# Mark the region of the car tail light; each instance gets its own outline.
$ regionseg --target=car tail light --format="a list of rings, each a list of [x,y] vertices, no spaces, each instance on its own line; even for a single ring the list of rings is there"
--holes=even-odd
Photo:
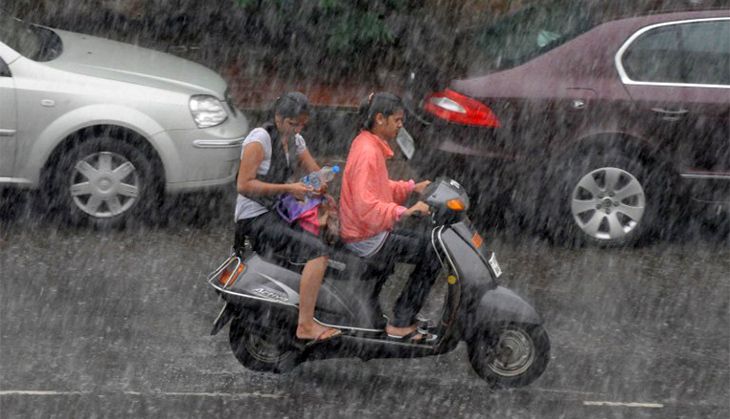
[[[426,99],[423,106],[424,110],[442,119],[452,122],[467,125],[498,128],[500,124],[499,120],[489,107],[480,102],[449,89],[431,94]]]

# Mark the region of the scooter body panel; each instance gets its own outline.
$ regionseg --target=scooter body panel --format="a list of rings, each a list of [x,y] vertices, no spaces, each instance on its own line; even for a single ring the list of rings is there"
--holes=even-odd
[[[439,241],[446,253],[447,260],[455,272],[464,292],[471,295],[473,288],[482,289],[487,288],[487,289],[496,287],[496,282],[489,269],[485,259],[480,252],[488,253],[483,244],[477,249],[470,243],[458,232],[457,228],[467,228],[464,223],[460,223],[454,226],[443,229],[439,235]]]
[[[495,272],[488,262],[491,254],[486,248],[481,240],[472,240],[476,232],[467,223],[461,222],[441,231],[439,239],[442,246],[447,253],[447,259],[457,274],[464,300],[460,305],[460,312],[467,334],[472,334],[468,330],[481,329],[491,323],[516,322],[530,324],[542,324],[543,320],[532,306],[514,292],[497,284]]]
[[[299,290],[301,274],[285,268],[254,253],[243,261],[245,268],[232,285],[225,288],[219,288],[225,300],[236,305],[244,306],[254,304],[251,300],[255,300],[294,307],[298,307],[299,301]],[[317,308],[322,311],[327,312],[343,313],[352,316],[349,304],[341,299],[326,282],[320,289],[317,302]]]
[[[365,330],[381,330],[384,326],[384,320],[373,301],[378,301],[373,291],[381,279],[370,277],[378,271],[354,255],[338,252],[331,259],[339,269],[329,269],[318,294],[315,318],[323,323]],[[266,303],[297,308],[299,301],[299,290],[300,274],[253,253],[243,261],[244,269],[230,286],[222,286],[214,280],[209,281],[221,294],[224,300],[234,306],[251,307]]]

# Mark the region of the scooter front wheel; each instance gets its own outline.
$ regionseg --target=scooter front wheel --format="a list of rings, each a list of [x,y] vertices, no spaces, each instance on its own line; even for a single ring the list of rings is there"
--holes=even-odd
[[[232,320],[229,331],[229,340],[232,351],[237,360],[246,368],[256,371],[283,373],[293,369],[299,362],[298,356],[299,352],[275,335],[270,335],[256,329],[239,318]]]
[[[512,388],[528,385],[540,376],[546,368],[549,360],[550,352],[550,342],[546,330],[540,325],[513,323],[495,325],[486,333],[473,339],[468,345],[470,363],[479,376],[489,383],[492,387],[501,388]]]

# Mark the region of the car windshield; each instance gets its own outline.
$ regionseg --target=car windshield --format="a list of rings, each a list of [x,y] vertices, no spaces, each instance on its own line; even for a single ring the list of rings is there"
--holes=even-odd
[[[29,24],[18,19],[0,13],[0,41],[27,58],[37,61],[49,61],[54,59],[60,55],[62,50],[62,40],[52,30],[38,26]]]
[[[591,13],[584,0],[559,0],[546,7],[542,5],[528,6],[514,13],[482,26],[467,29],[464,33],[463,42],[457,53],[463,56],[457,58],[465,67],[467,76],[482,75],[493,71],[511,68],[519,65],[562,44],[592,28],[596,23],[595,13]]]

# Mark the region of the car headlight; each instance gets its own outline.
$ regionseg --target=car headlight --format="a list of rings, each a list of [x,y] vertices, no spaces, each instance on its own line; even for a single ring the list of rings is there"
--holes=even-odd
[[[216,126],[222,123],[228,118],[228,114],[220,100],[210,95],[195,95],[190,98],[189,105],[191,113],[196,124],[200,128],[207,128]]]

